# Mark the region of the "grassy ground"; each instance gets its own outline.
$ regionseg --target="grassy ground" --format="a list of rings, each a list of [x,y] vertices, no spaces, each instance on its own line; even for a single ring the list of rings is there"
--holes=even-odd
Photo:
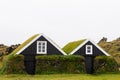
[[[0,75],[0,80],[120,80],[120,74],[109,74],[95,75],[81,74],[57,74],[43,75],[37,75],[33,76],[27,75],[17,75],[13,74],[15,75],[11,74],[13,75]]]

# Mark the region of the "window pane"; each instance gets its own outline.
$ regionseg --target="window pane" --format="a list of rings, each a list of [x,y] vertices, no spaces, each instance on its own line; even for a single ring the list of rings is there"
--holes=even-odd
[[[91,47],[87,47],[87,49],[91,49]]]
[[[42,43],[42,45],[45,45],[45,43]]]
[[[45,49],[45,46],[43,46],[42,49]]]
[[[88,53],[91,53],[91,50],[87,50]]]
[[[40,48],[39,51],[40,52],[41,52]]]
[[[40,45],[41,45],[41,43],[37,44]]]
[[[42,46],[39,46],[39,50],[41,47]]]
[[[42,50],[42,52],[45,52],[45,50]]]

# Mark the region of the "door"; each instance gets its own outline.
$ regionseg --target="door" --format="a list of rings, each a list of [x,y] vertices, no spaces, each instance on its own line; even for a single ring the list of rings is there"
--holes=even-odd
[[[86,73],[90,74],[94,73],[94,57],[90,56],[85,56],[85,65]]]
[[[28,74],[33,75],[35,74],[36,62],[35,56],[24,56],[24,63],[25,69]]]

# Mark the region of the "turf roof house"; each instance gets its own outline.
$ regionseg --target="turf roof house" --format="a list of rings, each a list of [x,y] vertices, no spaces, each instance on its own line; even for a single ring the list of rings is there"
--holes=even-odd
[[[32,40],[28,40],[24,43],[27,43],[15,54],[21,54],[29,56],[30,55],[66,55],[66,53],[62,50],[61,49],[58,45],[49,38],[43,34],[36,34],[38,35],[34,35],[32,38]]]
[[[35,74],[35,67],[36,61],[35,56],[44,55],[65,55],[67,54],[63,51],[62,51],[60,47],[56,44],[49,38],[43,34],[39,34],[35,35],[30,38],[18,47],[14,52],[14,53],[19,54],[25,55],[24,56],[24,64],[26,68],[26,72],[30,74]]]
[[[105,55],[106,56],[111,56],[100,47],[92,41],[88,39],[86,40],[82,40],[74,42],[72,42],[66,45],[63,49],[66,53],[69,53],[69,55],[81,55],[85,57],[85,62],[86,72],[90,74],[92,74],[94,71],[94,64],[93,66],[94,62],[94,58],[97,56]]]

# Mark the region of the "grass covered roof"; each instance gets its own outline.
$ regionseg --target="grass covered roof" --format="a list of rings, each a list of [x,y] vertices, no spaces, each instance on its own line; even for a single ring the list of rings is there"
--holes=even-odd
[[[35,38],[40,35],[38,34],[36,34],[34,35],[21,44],[19,47],[14,50],[11,54],[15,54],[24,47],[29,43]]]
[[[81,44],[87,39],[82,39],[84,40],[81,40],[70,42],[62,48],[65,53],[68,54],[70,53]]]

